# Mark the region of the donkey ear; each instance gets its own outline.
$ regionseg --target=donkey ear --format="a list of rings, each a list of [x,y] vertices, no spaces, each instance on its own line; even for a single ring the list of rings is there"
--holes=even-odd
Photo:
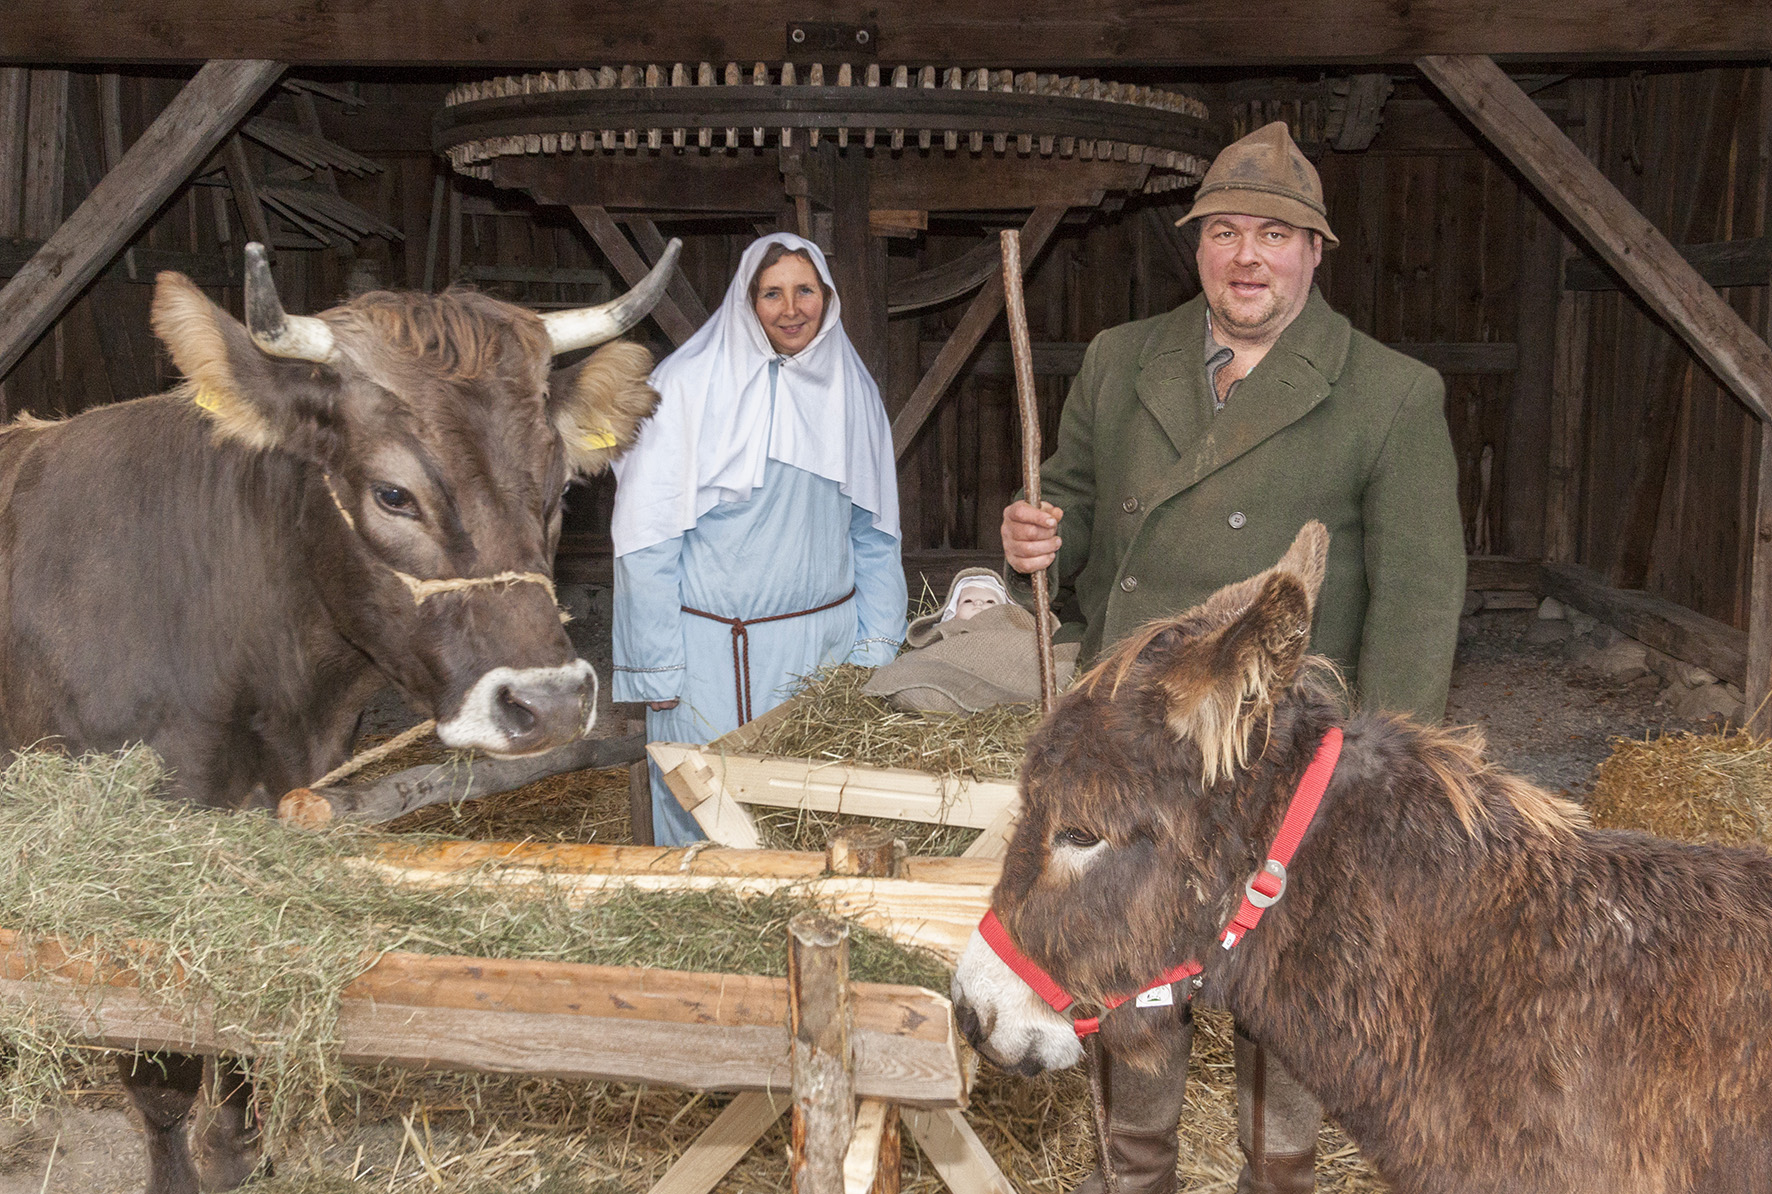
[[[566,445],[568,466],[574,474],[584,478],[600,473],[635,443],[641,425],[656,409],[660,395],[646,382],[654,361],[647,348],[625,340],[606,344],[578,365],[555,372],[550,379],[549,404],[554,423]]]
[[[1301,528],[1290,547],[1277,564],[1250,579],[1227,586],[1215,593],[1194,612],[1203,614],[1214,621],[1236,617],[1251,606],[1267,580],[1276,574],[1287,574],[1298,580],[1304,588],[1309,608],[1313,611],[1326,571],[1329,535],[1322,523],[1312,519]]]
[[[1292,571],[1275,568],[1245,584],[1260,585],[1248,606],[1221,627],[1183,642],[1163,667],[1159,681],[1166,698],[1166,723],[1179,740],[1191,740],[1201,749],[1203,780],[1208,786],[1246,764],[1251,731],[1297,674],[1308,647],[1312,613],[1312,593],[1305,580]]]

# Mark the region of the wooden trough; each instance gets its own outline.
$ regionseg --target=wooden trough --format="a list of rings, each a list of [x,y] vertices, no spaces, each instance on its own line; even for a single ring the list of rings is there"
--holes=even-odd
[[[768,730],[792,713],[792,700],[705,745],[653,742],[646,749],[678,801],[693,815],[709,839],[731,847],[758,848],[762,838],[745,806],[752,805],[971,827],[983,832],[964,853],[968,858],[1001,859],[1018,807],[1018,786],[1013,782],[948,777],[911,769],[873,767],[844,761],[772,758],[752,752]]]

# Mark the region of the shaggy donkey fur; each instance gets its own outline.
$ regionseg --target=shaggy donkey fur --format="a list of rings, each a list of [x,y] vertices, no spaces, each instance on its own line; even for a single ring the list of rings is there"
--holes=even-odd
[[[1318,1097],[1399,1193],[1438,1192],[1772,1192],[1772,856],[1761,850],[1698,846],[1590,828],[1579,809],[1485,763],[1480,738],[1371,714],[1349,718],[1305,647],[1327,534],[1312,523],[1280,566],[1132,639],[1073,691],[1029,745],[1023,809],[994,905],[1019,947],[1080,997],[1135,990],[1189,956],[1205,963],[1200,1002],[1226,1008]],[[1286,894],[1231,952],[1216,943],[1325,730],[1343,725],[1346,745],[1317,817],[1294,857]],[[1028,1068],[1028,1007],[997,995],[1002,976],[976,955],[955,976],[962,1023],[995,1061]],[[1127,1060],[1153,1059],[1183,1010],[1127,1007],[1104,1018],[1103,1043]]]

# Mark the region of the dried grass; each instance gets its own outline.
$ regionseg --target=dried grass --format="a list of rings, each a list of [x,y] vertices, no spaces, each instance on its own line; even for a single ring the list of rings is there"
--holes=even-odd
[[[483,885],[433,890],[401,888],[354,862],[385,837],[349,827],[318,834],[292,830],[265,818],[197,809],[158,798],[165,775],[152,753],[139,749],[115,756],[20,755],[0,776],[0,923],[30,942],[57,938],[81,961],[134,968],[144,993],[194,1023],[200,1004],[212,1005],[218,1033],[230,1049],[254,1055],[264,1121],[275,1137],[324,1114],[330,1096],[353,1090],[354,1077],[336,1064],[338,993],[380,953],[391,950],[774,975],[785,973],[785,921],[810,904],[793,893],[745,900],[706,892],[661,896],[628,892],[575,910],[562,894]],[[31,1006],[0,1005],[0,1034],[11,1046],[11,1062],[0,1075],[0,1101],[14,1118],[28,1115],[67,1086],[71,1061],[69,1026]],[[948,977],[940,963],[852,925],[850,970],[857,978],[943,987]]]
[[[1599,765],[1588,807],[1595,823],[1603,827],[1641,830],[1666,837],[1695,842],[1772,845],[1772,741],[1740,731],[1724,734],[1672,734],[1646,741],[1615,739],[1612,755]]]

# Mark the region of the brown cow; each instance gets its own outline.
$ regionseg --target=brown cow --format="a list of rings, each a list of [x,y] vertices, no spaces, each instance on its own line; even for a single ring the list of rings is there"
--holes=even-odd
[[[248,247],[245,327],[179,274],[160,274],[152,322],[188,381],[168,394],[91,410],[62,423],[20,420],[0,437],[0,748],[54,741],[80,752],[146,742],[165,758],[183,795],[206,805],[263,808],[345,760],[367,701],[391,682],[415,709],[436,717],[442,742],[508,756],[541,752],[583,735],[595,717],[597,679],[565,635],[550,581],[566,482],[600,471],[631,442],[657,403],[644,347],[611,342],[577,366],[549,374],[555,354],[611,340],[644,316],[663,290],[678,250],[675,241],[655,272],[630,294],[599,308],[542,316],[473,292],[365,295],[314,318],[285,315],[259,246]],[[150,1133],[151,1191],[195,1194],[197,1180],[181,1131],[197,1085],[190,1058],[124,1064]],[[215,1162],[208,1187],[243,1181],[254,1160],[242,1084],[205,1135]]]
[[[1760,850],[1690,845],[1589,827],[1579,809],[1485,763],[1478,739],[1380,715],[1345,716],[1326,664],[1305,654],[1328,535],[1313,522],[1278,567],[1134,636],[1073,690],[1028,746],[1023,809],[993,906],[1013,945],[1081,1000],[1133,993],[1189,959],[1201,963],[1197,999],[1228,1010],[1326,1105],[1398,1193],[1658,1194],[1772,1191],[1772,855]],[[1073,1062],[1080,1052],[1070,1019],[1048,1008],[982,938],[974,938],[954,980],[962,1028],[994,1062],[1031,1072]],[[1220,944],[1317,748],[1335,726],[1346,736],[1321,805],[1291,860],[1279,900],[1229,949]],[[1101,1018],[1103,1046],[1134,1063],[1155,1058],[1189,1012],[1179,997],[1168,1007],[1121,1006]]]

